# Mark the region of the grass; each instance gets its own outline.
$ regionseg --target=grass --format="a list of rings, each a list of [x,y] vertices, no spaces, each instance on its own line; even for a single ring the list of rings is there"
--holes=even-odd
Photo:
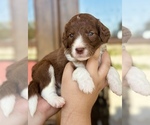
[[[119,44],[108,44],[107,47],[107,49],[110,55],[112,62],[113,66],[118,70],[121,70],[122,68],[122,62],[121,64],[122,60],[122,46]]]
[[[128,44],[130,45],[126,45],[128,46],[126,47],[129,53],[133,56],[139,56],[150,55],[150,44]]]
[[[144,44],[130,44],[126,45],[126,48],[127,50],[130,54],[132,56],[133,62],[135,65],[136,66],[141,69],[150,69],[150,57],[149,59],[150,53],[150,44],[146,44],[142,43]],[[112,63],[114,67],[118,70],[121,70],[122,68],[122,46],[119,44],[108,44],[107,49],[112,59]],[[113,59],[114,57],[114,61]],[[116,58],[117,57],[119,58]]]

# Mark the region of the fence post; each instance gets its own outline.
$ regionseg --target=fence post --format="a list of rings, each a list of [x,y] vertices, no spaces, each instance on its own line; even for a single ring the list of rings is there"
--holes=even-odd
[[[28,10],[27,12],[28,6],[27,8],[28,4],[27,5],[28,1],[26,0],[10,0],[10,4],[12,20],[12,34],[14,43],[15,55],[15,59],[16,61],[21,59],[25,57],[26,55],[27,57],[28,51]]]

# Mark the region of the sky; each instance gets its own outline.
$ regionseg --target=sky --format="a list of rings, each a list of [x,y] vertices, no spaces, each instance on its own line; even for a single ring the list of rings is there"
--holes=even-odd
[[[137,30],[140,30],[145,28],[145,23],[150,22],[150,0],[123,0],[122,5],[122,22],[124,26],[128,27],[131,31],[132,32],[137,32]]]
[[[9,22],[11,18],[10,14],[9,5],[9,0],[1,0],[0,3],[0,22]]]
[[[112,31],[116,30],[118,28],[118,24],[122,21],[123,25],[129,28],[132,32],[136,32],[139,30],[144,29],[144,27],[146,22],[150,22],[150,0],[79,0],[79,12],[84,12],[89,13],[93,15],[99,19]],[[11,18],[10,17],[9,2],[8,1],[10,0],[1,0],[0,5],[0,22],[10,21]],[[28,19],[29,21],[33,21],[34,19],[33,2],[32,0],[28,0]]]
[[[107,27],[109,27],[112,31],[118,28],[118,25],[121,21],[121,4],[120,0],[79,0],[79,12],[85,13],[83,12],[89,13],[93,15],[101,21],[105,23]],[[28,14],[29,17],[28,18],[29,21],[33,21],[34,20],[34,16],[33,16],[34,14],[32,6],[33,6],[33,1],[31,0],[27,0],[29,1],[28,4],[28,9],[29,7]],[[114,1],[116,2],[113,2]]]
[[[83,13],[85,13],[83,12],[89,13],[93,15],[97,18],[109,28],[111,32],[118,29],[119,24],[122,20],[122,1],[120,0],[79,0],[79,11]]]
[[[34,7],[33,0],[28,0],[28,21],[32,21],[30,22],[34,21],[35,17],[34,19],[34,12],[33,5]]]

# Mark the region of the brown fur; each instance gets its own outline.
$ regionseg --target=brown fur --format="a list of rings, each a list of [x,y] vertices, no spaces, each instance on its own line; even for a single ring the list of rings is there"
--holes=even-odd
[[[6,72],[6,76],[7,80],[0,86],[0,99],[8,95],[14,94],[12,95],[20,94],[23,89],[27,88],[27,57],[19,61],[14,63],[11,65],[7,67]]]
[[[110,38],[110,33],[107,27],[106,27],[97,19],[91,15],[87,14],[79,14],[75,16],[66,24],[65,28],[65,32],[63,34],[63,43],[67,52],[68,50],[70,54],[72,44],[79,34],[81,34],[83,36],[84,40],[85,43],[86,41],[87,48],[88,48],[90,52],[90,56],[92,56],[97,48],[100,47],[101,44],[106,43],[107,43],[109,38]],[[89,36],[89,32],[92,31],[94,34],[91,36]],[[73,34],[73,36],[74,37],[70,38],[69,34]],[[81,18],[76,18],[79,17]]]
[[[61,49],[56,50],[53,52],[44,57],[42,60],[35,65],[33,66],[32,71],[32,80],[29,86],[29,97],[30,97],[35,94],[41,93],[42,89],[44,89],[50,82],[50,75],[48,71],[50,65],[52,65],[54,67],[56,83],[56,87],[58,87],[58,90],[61,82],[61,79],[63,71],[64,68],[67,62],[68,62],[64,54],[64,48],[59,48]]]
[[[76,15],[66,24],[64,33],[63,34],[63,38],[62,43],[63,41],[63,47],[49,54],[36,64],[32,69],[32,80],[29,86],[29,99],[32,95],[36,94],[40,94],[43,89],[50,83],[51,77],[48,71],[51,64],[54,68],[56,83],[56,87],[58,87],[59,89],[61,82],[62,74],[65,66],[68,61],[64,53],[65,52],[71,55],[72,57],[71,50],[72,52],[71,47],[74,41],[80,33],[82,36],[87,47],[89,52],[89,56],[92,56],[98,47],[100,47],[100,45],[107,42],[110,36],[110,32],[109,31],[99,20],[92,16],[88,14],[80,14]],[[91,32],[94,34],[90,35],[90,33]]]

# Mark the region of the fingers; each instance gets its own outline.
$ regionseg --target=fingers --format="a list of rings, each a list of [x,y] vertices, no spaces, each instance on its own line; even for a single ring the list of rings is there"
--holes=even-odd
[[[102,56],[101,64],[98,70],[98,72],[99,76],[103,77],[107,77],[106,76],[110,68],[111,60],[109,55],[107,51],[105,51]]]
[[[96,60],[98,60],[100,55],[100,49],[99,47],[91,58],[92,58]]]
[[[92,77],[98,75],[103,77],[107,77],[106,76],[108,72],[110,67],[111,61],[110,57],[107,51],[104,52],[102,56],[101,63],[100,67],[99,64],[99,60],[98,62],[100,54],[100,49],[101,48],[97,49],[94,55],[94,56],[91,57],[88,61],[86,67],[88,71]]]

